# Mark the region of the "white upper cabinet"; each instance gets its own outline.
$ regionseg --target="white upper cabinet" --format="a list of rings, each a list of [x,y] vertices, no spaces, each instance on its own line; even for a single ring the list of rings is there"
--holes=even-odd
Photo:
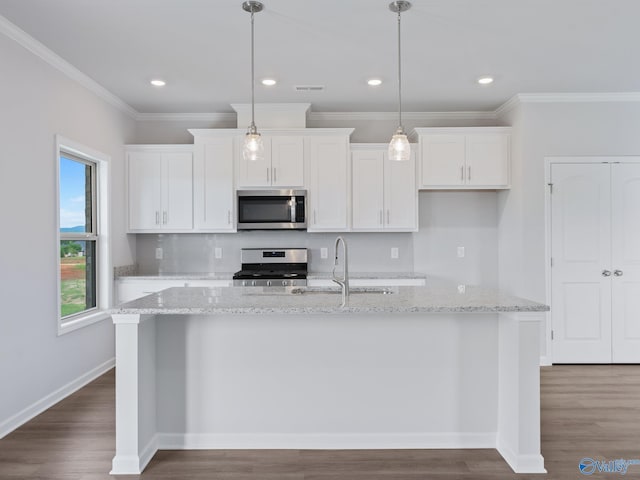
[[[256,161],[243,159],[241,147],[238,153],[238,187],[242,188],[253,187],[304,187],[304,135],[278,135],[262,134],[264,146],[264,159]]]
[[[510,189],[510,127],[461,127],[459,128],[415,128],[413,134],[418,139],[420,147],[420,174],[419,189]]]
[[[308,160],[308,174],[307,219],[308,231],[312,232],[325,231],[346,231],[348,227],[349,175],[349,136],[354,129],[336,129],[333,134],[327,132],[322,135],[308,136],[305,140],[305,149]]]
[[[194,227],[196,231],[219,232],[232,232],[236,231],[235,220],[235,197],[233,172],[234,160],[234,152],[238,148],[239,138],[236,132],[231,132],[204,130],[189,130],[194,136],[195,151],[194,160]]]
[[[417,216],[417,207],[418,197],[416,183],[415,144],[412,148],[410,160],[402,162],[388,160],[387,152],[388,144],[352,144],[352,231],[416,231],[418,227]]]
[[[190,231],[193,227],[193,147],[189,145],[131,145],[127,147],[128,212],[128,231],[135,232],[164,231]]]

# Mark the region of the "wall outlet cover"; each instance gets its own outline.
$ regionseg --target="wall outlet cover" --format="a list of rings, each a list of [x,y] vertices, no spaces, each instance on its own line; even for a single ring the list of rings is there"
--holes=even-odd
[[[321,259],[327,259],[328,257],[328,248],[326,247],[321,247],[320,251],[320,255]]]
[[[163,249],[160,247],[159,247],[155,249],[155,258],[158,260],[162,260],[163,258]]]
[[[214,255],[216,259],[222,259],[223,255],[223,252],[221,247],[215,247],[214,251]]]
[[[457,254],[458,258],[464,258],[465,256],[465,248],[464,246],[461,246],[457,247]]]
[[[392,247],[391,250],[391,258],[394,259],[398,259],[399,257],[399,249],[396,247]]]

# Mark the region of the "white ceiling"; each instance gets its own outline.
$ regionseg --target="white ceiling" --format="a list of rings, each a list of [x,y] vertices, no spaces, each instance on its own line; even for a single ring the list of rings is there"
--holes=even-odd
[[[402,15],[403,57],[403,110],[408,111],[492,111],[517,93],[600,93],[640,91],[640,63],[636,57],[640,38],[640,0],[413,0],[413,7]],[[141,113],[233,112],[229,104],[250,102],[250,15],[241,9],[242,0],[0,0],[0,14]],[[389,0],[264,0],[265,10],[255,15],[256,53],[256,78],[273,77],[279,82],[275,87],[256,86],[256,102],[309,102],[317,112],[370,111],[394,111],[397,107],[396,15],[388,10]],[[325,85],[324,92],[297,93],[293,85]],[[486,73],[497,80],[489,87],[479,86],[475,80]],[[381,77],[383,85],[375,88],[365,85],[369,77]],[[168,81],[162,89],[148,85],[155,76]]]

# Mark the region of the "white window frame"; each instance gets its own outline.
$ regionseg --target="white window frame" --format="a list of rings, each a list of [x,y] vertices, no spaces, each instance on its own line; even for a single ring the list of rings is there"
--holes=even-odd
[[[56,169],[55,183],[56,187],[55,211],[56,225],[56,249],[57,317],[58,335],[62,335],[78,329],[110,318],[108,311],[112,303],[112,285],[110,273],[112,269],[111,258],[109,214],[110,176],[110,157],[79,143],[66,138],[60,135],[56,135],[55,161]],[[95,234],[97,234],[96,245],[96,307],[77,314],[64,317],[61,316],[61,303],[60,252],[60,157],[66,153],[95,165],[94,207]]]

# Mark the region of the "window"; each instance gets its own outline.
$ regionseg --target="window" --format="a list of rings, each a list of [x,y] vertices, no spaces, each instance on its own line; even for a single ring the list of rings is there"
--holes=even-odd
[[[110,301],[108,247],[106,240],[108,224],[106,218],[108,163],[103,155],[58,137],[57,161],[58,165],[58,210],[59,240],[58,244],[59,264],[58,274],[59,296],[59,333],[72,330],[108,317],[105,311]]]

